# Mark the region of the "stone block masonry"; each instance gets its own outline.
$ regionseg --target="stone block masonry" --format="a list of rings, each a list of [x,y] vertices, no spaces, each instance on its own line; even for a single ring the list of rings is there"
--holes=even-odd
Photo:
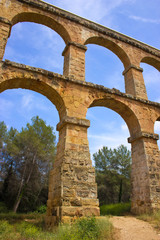
[[[97,24],[51,5],[38,0],[0,0],[0,93],[6,89],[21,88],[33,90],[42,94],[48,98],[56,107],[59,114],[60,122],[56,125],[59,132],[59,139],[56,158],[50,176],[49,190],[47,206],[46,224],[51,227],[61,221],[70,221],[75,217],[99,215],[99,203],[97,197],[97,186],[95,180],[95,171],[92,165],[90,156],[87,132],[90,122],[86,118],[88,108],[98,106],[108,107],[118,113],[124,120],[129,128],[130,136],[128,140],[131,144],[132,158],[132,212],[137,214],[142,213],[151,212],[160,208],[160,154],[157,143],[158,135],[154,133],[154,125],[155,121],[160,120],[160,103],[150,102],[147,98],[147,94],[143,78],[143,69],[139,67],[141,62],[148,63],[160,71],[160,51],[154,48],[115,31]],[[66,44],[63,54],[64,58],[64,68],[63,75],[32,67],[8,61],[2,61],[6,44],[12,30],[12,26],[19,22],[25,21],[39,23],[49,27],[58,33],[62,38]],[[91,43],[100,45],[110,50],[119,57],[124,66],[125,93],[121,93],[119,90],[106,88],[105,87],[85,82],[85,52],[88,50],[86,45]]]

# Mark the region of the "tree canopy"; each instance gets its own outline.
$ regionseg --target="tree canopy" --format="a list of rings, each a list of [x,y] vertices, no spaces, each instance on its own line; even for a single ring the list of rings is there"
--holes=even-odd
[[[8,207],[12,208],[16,213],[17,209],[23,211],[34,210],[37,206],[46,202],[47,198],[48,186],[48,182],[49,172],[52,166],[54,159],[56,150],[55,143],[56,138],[52,127],[46,125],[45,121],[44,121],[37,116],[31,119],[31,124],[27,122],[26,127],[22,128],[20,132],[15,129],[11,128],[7,132],[7,128],[4,122],[0,122],[0,159],[1,183],[1,199],[7,203]]]
[[[116,149],[112,149],[107,147],[104,147],[97,152],[98,153],[93,154],[93,159],[95,163],[96,174],[96,178],[98,187],[98,195],[100,202],[101,206],[103,204],[115,203],[120,202],[125,202],[129,201],[130,197],[130,183],[131,161],[131,154],[129,150],[123,144]]]

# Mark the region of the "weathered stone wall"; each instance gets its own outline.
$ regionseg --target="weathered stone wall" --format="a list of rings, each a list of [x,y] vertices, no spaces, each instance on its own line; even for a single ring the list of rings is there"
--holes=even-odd
[[[62,37],[66,44],[66,48],[63,53],[64,57],[64,75],[72,77],[78,80],[85,80],[85,62],[84,58],[85,56],[86,44],[97,44],[107,48],[117,55],[124,65],[125,86],[126,92],[135,96],[147,99],[147,95],[145,87],[141,68],[140,67],[140,62],[145,62],[150,64],[160,70],[160,65],[159,60],[160,54],[158,50],[156,49],[129,37],[82,18],[53,6],[38,0],[3,0],[1,2],[0,15],[2,20],[12,27],[15,23],[26,21],[40,23],[46,25],[54,30]],[[2,45],[5,46],[6,41],[6,37],[4,37],[3,41]],[[8,32],[4,33],[9,35],[10,29],[8,26]]]
[[[145,212],[152,212],[155,208],[155,210],[160,208],[160,203],[159,199],[160,195],[159,193],[160,187],[160,167],[158,166],[160,158],[159,154],[159,150],[157,144],[158,136],[149,134],[143,133],[136,139],[128,139],[132,144],[132,160],[133,158],[132,167],[132,181],[131,179],[132,187],[132,212],[137,214],[141,214]]]
[[[143,70],[140,66],[140,62],[145,62],[160,70],[160,51],[136,40],[65,11],[38,0],[1,0],[0,6],[0,93],[6,89],[21,88],[31,89],[45,95],[56,106],[60,119],[57,129],[59,132],[59,139],[56,158],[50,177],[49,191],[47,215],[46,220],[47,225],[51,226],[60,221],[67,221],[76,216],[99,215],[99,210],[97,196],[97,187],[95,181],[95,173],[91,162],[88,143],[87,132],[90,122],[86,118],[88,108],[97,106],[101,106],[109,108],[115,111],[123,118],[127,125],[130,133],[129,141],[132,146],[132,212],[137,213],[149,212],[160,208],[160,153],[157,145],[158,135],[154,134],[154,124],[156,120],[160,120],[160,104],[148,101],[146,90],[143,78]],[[39,69],[8,61],[2,62],[6,44],[12,27],[16,23],[24,21],[40,23],[49,27],[57,32],[63,39],[66,44],[63,54],[64,58],[64,71],[62,75]],[[122,93],[116,89],[110,89],[90,83],[85,82],[85,53],[87,50],[86,44],[97,44],[107,48],[117,55],[122,62],[124,66],[123,74],[125,79],[125,85],[126,93]]]
[[[49,197],[48,204],[47,219],[48,226],[51,222],[53,224],[58,221],[59,221],[59,217],[57,217],[57,211],[60,215],[61,220],[66,221],[72,217],[87,216],[95,215],[99,215],[99,204],[97,198],[97,188],[95,182],[95,172],[91,162],[90,157],[87,136],[87,129],[89,126],[89,120],[66,117],[57,125],[57,129],[59,132],[59,141],[57,149],[57,154],[56,158],[51,175],[50,180]]]

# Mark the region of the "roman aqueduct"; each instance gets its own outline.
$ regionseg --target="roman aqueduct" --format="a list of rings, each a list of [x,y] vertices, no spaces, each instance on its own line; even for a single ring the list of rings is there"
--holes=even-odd
[[[139,213],[148,212],[156,209],[160,209],[160,154],[157,142],[159,136],[154,133],[154,127],[155,121],[160,121],[160,104],[148,100],[142,72],[144,70],[140,66],[141,62],[146,63],[160,70],[160,51],[154,48],[122,34],[87,20],[68,12],[38,0],[0,0],[0,92],[7,90],[5,89],[21,88],[33,90],[42,94],[48,98],[56,107],[59,114],[60,121],[57,126],[59,133],[59,140],[57,150],[57,154],[53,169],[50,175],[49,195],[47,205],[47,214],[46,221],[48,225],[52,225],[61,220],[66,220],[74,216],[99,215],[99,205],[97,197],[97,187],[95,181],[95,172],[90,157],[87,135],[87,130],[90,125],[90,121],[86,119],[87,109],[96,106],[103,106],[111,109],[118,113],[124,120],[128,127],[130,134],[128,141],[131,145],[132,157],[132,213]],[[13,26],[20,22],[30,22],[39,23],[51,28],[59,34],[65,42],[66,46],[63,52],[64,60],[64,64],[63,75],[13,62],[7,60],[3,61],[3,57],[6,44]],[[86,44],[96,44],[104,47],[116,54],[123,64],[124,68],[123,74],[125,81],[125,93],[112,89],[86,82],[85,81],[85,53],[87,49]]]

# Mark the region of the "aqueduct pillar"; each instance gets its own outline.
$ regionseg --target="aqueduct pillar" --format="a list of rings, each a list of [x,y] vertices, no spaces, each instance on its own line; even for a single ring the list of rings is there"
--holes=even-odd
[[[48,207],[46,221],[48,226],[53,225],[61,221],[65,221],[69,220],[75,216],[79,217],[82,216],[86,216],[99,215],[99,203],[97,199],[97,186],[95,182],[95,171],[92,165],[90,157],[87,135],[87,129],[90,125],[89,120],[70,117],[66,117],[57,125],[57,129],[59,132],[59,142],[57,148],[57,155],[54,164],[53,169],[50,176],[49,193]]]
[[[152,212],[152,211],[160,208],[160,153],[157,145],[157,141],[160,137],[156,134],[153,134],[141,132],[134,138],[129,138],[128,140],[132,146],[132,176],[131,180],[132,188],[132,197],[131,195],[132,204],[131,209],[133,213],[137,214],[141,214],[147,212]]]
[[[64,57],[64,65],[63,74],[66,76],[73,77],[79,80],[84,81],[85,79],[85,53],[87,49],[87,47],[81,44],[80,44],[73,42],[68,42],[62,54]]]
[[[136,97],[139,97],[144,99],[148,99],[147,96],[146,88],[145,86],[142,71],[143,73],[143,69],[138,66],[132,64],[126,68],[123,72],[123,73],[125,80],[125,87],[126,93],[130,94]]]

